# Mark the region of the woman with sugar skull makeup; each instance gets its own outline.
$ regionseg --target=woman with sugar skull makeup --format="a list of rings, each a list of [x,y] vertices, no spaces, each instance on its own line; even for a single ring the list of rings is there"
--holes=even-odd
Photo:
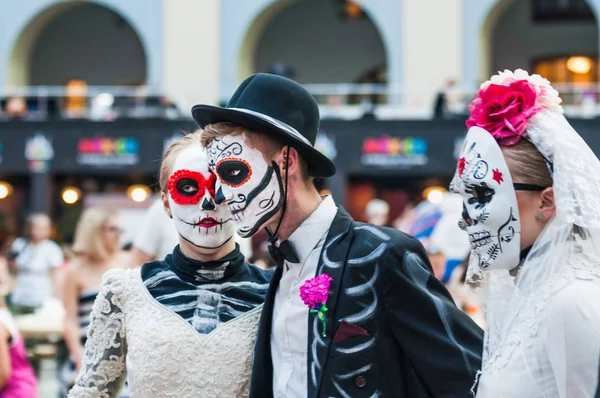
[[[473,249],[466,279],[472,284],[487,287],[487,326],[482,369],[478,384],[477,397],[482,398],[572,398],[593,397],[598,383],[598,366],[600,358],[600,208],[600,161],[562,115],[559,96],[546,79],[519,70],[502,72],[484,84],[470,106],[469,129],[451,188],[463,196],[464,211],[461,226],[469,235]]]
[[[270,251],[278,264],[268,294],[258,330],[250,398],[383,397],[416,398],[435,397],[467,397],[480,362],[482,332],[467,315],[458,309],[442,283],[434,277],[423,247],[417,240],[391,228],[357,223],[328,196],[320,197],[313,183],[313,177],[328,177],[336,173],[333,163],[314,148],[319,122],[318,107],[313,97],[297,83],[279,76],[258,74],[245,79],[225,108],[202,105],[193,108],[194,119],[203,129],[203,140],[207,148],[210,166],[217,178],[215,202],[229,205],[241,236],[251,236],[264,226],[270,234]],[[326,311],[318,317],[301,299],[300,288],[315,277],[328,281],[324,300]]]
[[[233,217],[228,207],[215,203],[215,175],[209,172],[206,152],[201,145],[200,132],[185,136],[169,148],[162,161],[159,179],[165,211],[172,218],[179,235],[179,245],[164,260],[145,263],[141,269],[111,271],[105,274],[100,292],[93,308],[82,368],[69,397],[117,397],[126,377],[132,397],[248,397],[252,353],[260,312],[272,273],[246,263],[235,241]]]

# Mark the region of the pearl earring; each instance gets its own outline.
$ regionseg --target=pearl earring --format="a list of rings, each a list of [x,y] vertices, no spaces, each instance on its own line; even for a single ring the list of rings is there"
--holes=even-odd
[[[543,213],[542,212],[538,212],[536,215],[536,220],[541,221],[543,221],[544,217]]]

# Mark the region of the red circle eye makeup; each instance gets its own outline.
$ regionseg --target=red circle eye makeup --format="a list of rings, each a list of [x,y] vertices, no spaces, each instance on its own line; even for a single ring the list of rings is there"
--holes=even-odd
[[[200,172],[182,169],[175,172],[169,179],[168,190],[169,194],[175,203],[182,205],[194,205],[198,204],[205,194],[207,190],[212,197],[214,198],[216,178],[212,173],[209,178],[205,178]]]

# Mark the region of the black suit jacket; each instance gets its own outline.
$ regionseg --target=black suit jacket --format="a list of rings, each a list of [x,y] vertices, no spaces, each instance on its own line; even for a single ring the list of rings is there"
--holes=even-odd
[[[308,398],[350,397],[354,398],[371,397],[416,398],[435,397],[470,397],[476,373],[480,369],[483,332],[469,317],[456,307],[450,295],[441,282],[435,278],[422,245],[415,239],[393,229],[354,222],[346,212],[340,208],[331,226],[320,256],[317,275],[325,273],[333,278],[329,291],[326,338],[321,335],[321,323],[314,314],[309,314],[308,335]],[[260,322],[255,350],[250,398],[273,398],[272,382],[273,372],[270,343],[273,303],[282,271],[280,267],[275,274],[268,293]],[[366,333],[342,341],[332,342],[343,321],[362,328]]]

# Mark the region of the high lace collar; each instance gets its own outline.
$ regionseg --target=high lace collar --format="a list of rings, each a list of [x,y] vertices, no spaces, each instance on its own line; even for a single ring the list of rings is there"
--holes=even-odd
[[[239,245],[236,244],[236,248],[224,257],[218,260],[208,261],[204,262],[188,258],[183,254],[177,245],[170,257],[169,266],[176,275],[183,280],[194,283],[203,282],[211,282],[230,277],[236,274],[240,269],[244,261],[244,257],[239,248]]]

